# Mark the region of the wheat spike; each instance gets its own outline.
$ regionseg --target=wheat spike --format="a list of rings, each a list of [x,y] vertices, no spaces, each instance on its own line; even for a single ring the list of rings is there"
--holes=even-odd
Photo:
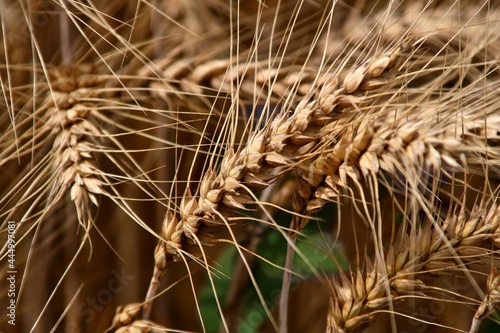
[[[94,162],[93,154],[96,138],[102,136],[102,132],[92,123],[92,112],[95,112],[90,104],[80,101],[98,97],[90,88],[97,83],[95,79],[96,73],[91,65],[86,66],[57,68],[48,73],[51,81],[52,94],[46,102],[47,112],[47,125],[55,136],[53,147],[54,158],[52,172],[57,175],[52,192],[53,197],[60,197],[60,193],[70,189],[70,196],[76,207],[79,220],[84,222],[84,217],[90,209],[89,204],[99,205],[97,196],[103,193],[102,187],[103,183],[100,178],[99,171]]]
[[[193,245],[197,246],[197,242],[189,241],[196,237],[203,244],[207,244],[213,238],[211,228],[217,228],[226,225],[222,219],[228,219],[227,211],[238,209],[245,209],[245,204],[252,203],[251,197],[244,193],[246,186],[251,187],[268,186],[272,181],[299,162],[294,158],[298,152],[305,154],[314,147],[314,143],[319,139],[317,126],[326,126],[336,120],[343,109],[358,105],[370,97],[357,97],[353,93],[362,93],[370,83],[392,69],[403,50],[399,46],[367,62],[340,81],[335,76],[321,87],[316,98],[299,104],[290,117],[285,111],[263,129],[252,134],[245,147],[238,152],[228,151],[223,158],[219,173],[209,170],[202,179],[199,198],[192,198],[189,192],[183,199],[180,208],[180,220],[168,212],[163,224],[162,237],[155,251],[155,270],[152,281],[152,286],[156,286],[161,279],[162,273],[170,260],[180,260],[184,253],[192,253]],[[302,214],[302,208],[294,204],[295,211]],[[292,224],[292,228],[300,227]],[[147,296],[152,296],[151,291]]]
[[[395,174],[399,172],[407,179],[416,179],[425,180],[428,175],[445,170],[449,172],[467,170],[481,172],[480,166],[486,164],[492,165],[490,176],[497,175],[498,171],[494,165],[500,156],[495,142],[499,127],[497,116],[494,112],[484,115],[471,112],[463,115],[464,132],[456,134],[455,123],[438,123],[431,121],[439,114],[443,115],[446,111],[439,109],[420,110],[416,108],[405,112],[400,110],[385,112],[374,117],[375,120],[363,120],[343,128],[344,132],[335,135],[322,157],[317,159],[314,168],[325,176],[323,184],[319,187],[314,195],[315,199],[309,202],[308,210],[313,212],[320,208],[326,200],[334,200],[349,184],[350,179],[357,185],[364,177],[379,174],[383,180],[384,173]],[[412,190],[417,193],[422,182],[415,184]],[[476,126],[480,123],[484,124],[479,131]],[[491,137],[490,144],[484,144]]]
[[[169,330],[157,324],[150,321],[144,320],[136,320],[137,317],[142,308],[142,304],[136,303],[132,303],[125,306],[121,306],[116,309],[115,315],[113,319],[112,326],[104,332],[107,333],[165,333],[169,332]]]
[[[500,276],[496,268],[497,267],[491,267],[491,272],[488,277],[487,284],[487,293],[481,304],[479,306],[474,316],[472,325],[471,326],[470,333],[477,333],[482,321],[491,315],[495,311],[500,308]]]
[[[398,245],[394,245],[387,253],[384,264],[386,269],[381,271],[379,263],[372,264],[368,262],[365,275],[359,271],[352,275],[350,281],[342,274],[342,283],[337,282],[333,284],[332,298],[328,323],[328,332],[344,332],[355,331],[367,324],[374,317],[373,313],[380,309],[386,308],[390,303],[403,299],[400,295],[423,295],[427,287],[422,280],[416,277],[423,273],[438,274],[448,274],[454,270],[463,270],[461,264],[456,261],[455,254],[460,254],[459,258],[465,263],[476,260],[477,255],[486,259],[491,252],[488,248],[488,242],[495,243],[499,236],[500,230],[499,223],[500,209],[494,204],[487,211],[478,207],[467,218],[463,212],[449,216],[437,226],[431,222],[412,232],[409,236],[403,235]],[[412,251],[408,245],[411,241],[416,250]],[[482,311],[479,316],[483,315],[487,309],[481,306]],[[389,296],[386,292],[388,284],[391,291]],[[494,279],[489,279],[491,287]],[[468,257],[466,253],[476,255]]]
[[[166,328],[154,323],[150,321],[142,320],[138,320],[133,322],[126,326],[118,328],[114,333],[166,333],[171,331]]]

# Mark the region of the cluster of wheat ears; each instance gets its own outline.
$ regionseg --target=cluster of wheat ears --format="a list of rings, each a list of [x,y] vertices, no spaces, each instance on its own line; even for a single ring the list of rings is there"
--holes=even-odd
[[[108,333],[199,332],[490,332],[498,330],[500,299],[500,205],[500,6],[496,0],[343,0],[251,0],[247,1],[147,0],[122,1],[30,0],[0,0],[0,221],[1,332],[104,332]],[[12,270],[7,243],[10,220],[15,222],[15,326],[4,310],[13,294],[7,279]]]

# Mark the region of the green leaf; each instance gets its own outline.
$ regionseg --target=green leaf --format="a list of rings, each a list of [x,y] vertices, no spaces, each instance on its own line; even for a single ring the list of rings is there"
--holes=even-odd
[[[217,263],[216,267],[218,274],[214,274],[213,277],[216,293],[219,300],[222,306],[224,305],[228,295],[227,296],[231,283],[230,275],[231,277],[238,255],[237,249],[233,246],[228,246],[226,250],[217,258]],[[218,331],[222,318],[217,307],[214,290],[208,279],[202,289],[199,300],[202,318],[204,324],[206,329],[207,333]]]
[[[304,258],[297,254],[294,255],[293,271],[305,278],[313,278],[316,270],[320,275],[336,273],[339,268],[337,262],[342,270],[347,267],[347,260],[342,247],[338,245],[332,248],[332,244],[337,244],[328,233],[320,228],[326,223],[311,221],[303,231],[304,236],[297,239],[296,246]],[[287,242],[279,232],[269,228],[263,235],[256,252],[266,260],[257,259],[252,267],[252,271],[265,303],[270,311],[277,305],[282,285],[283,270],[270,264],[271,263],[283,267],[285,262]],[[254,286],[250,285],[240,301],[244,303],[242,315],[238,320],[238,332],[251,333],[257,333],[261,326],[268,318],[266,311],[256,291]],[[200,303],[203,319],[208,333],[218,332],[221,318],[216,306],[214,293],[208,281],[202,292]],[[216,261],[221,265],[220,271],[230,277],[239,255],[234,247],[228,247]],[[229,278],[223,276],[214,279],[219,300],[224,304],[231,282]],[[292,280],[296,283],[301,280],[297,277]],[[333,214],[327,211],[323,214]]]

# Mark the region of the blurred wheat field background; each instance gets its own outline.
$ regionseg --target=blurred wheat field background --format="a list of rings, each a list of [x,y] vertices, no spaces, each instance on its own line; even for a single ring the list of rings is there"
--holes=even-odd
[[[498,269],[500,234],[499,182],[500,178],[500,6],[495,0],[343,1],[312,0],[226,1],[221,0],[47,1],[0,0],[0,105],[0,229],[1,305],[0,332],[115,332],[120,333],[191,332],[496,332],[500,326],[500,276]],[[15,302],[15,317],[8,316],[10,303]]]

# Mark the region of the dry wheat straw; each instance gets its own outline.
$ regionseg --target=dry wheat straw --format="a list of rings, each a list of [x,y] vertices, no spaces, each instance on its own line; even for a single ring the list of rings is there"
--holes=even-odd
[[[359,270],[351,275],[350,280],[343,275],[341,281],[332,283],[332,296],[330,312],[328,319],[328,332],[340,332],[355,331],[367,324],[378,310],[385,308],[391,303],[399,300],[401,295],[424,295],[426,285],[418,276],[422,274],[448,274],[454,270],[461,271],[464,263],[476,261],[479,256],[487,259],[492,252],[488,248],[488,241],[492,242],[497,248],[500,244],[500,209],[494,205],[489,210],[484,210],[477,207],[467,218],[463,211],[449,216],[436,227],[435,223],[429,221],[417,229],[412,229],[410,235],[402,234],[398,243],[391,247],[386,255],[384,263],[385,269],[381,271],[379,263],[372,264],[368,261],[365,274]],[[392,294],[386,293],[388,284]]]

